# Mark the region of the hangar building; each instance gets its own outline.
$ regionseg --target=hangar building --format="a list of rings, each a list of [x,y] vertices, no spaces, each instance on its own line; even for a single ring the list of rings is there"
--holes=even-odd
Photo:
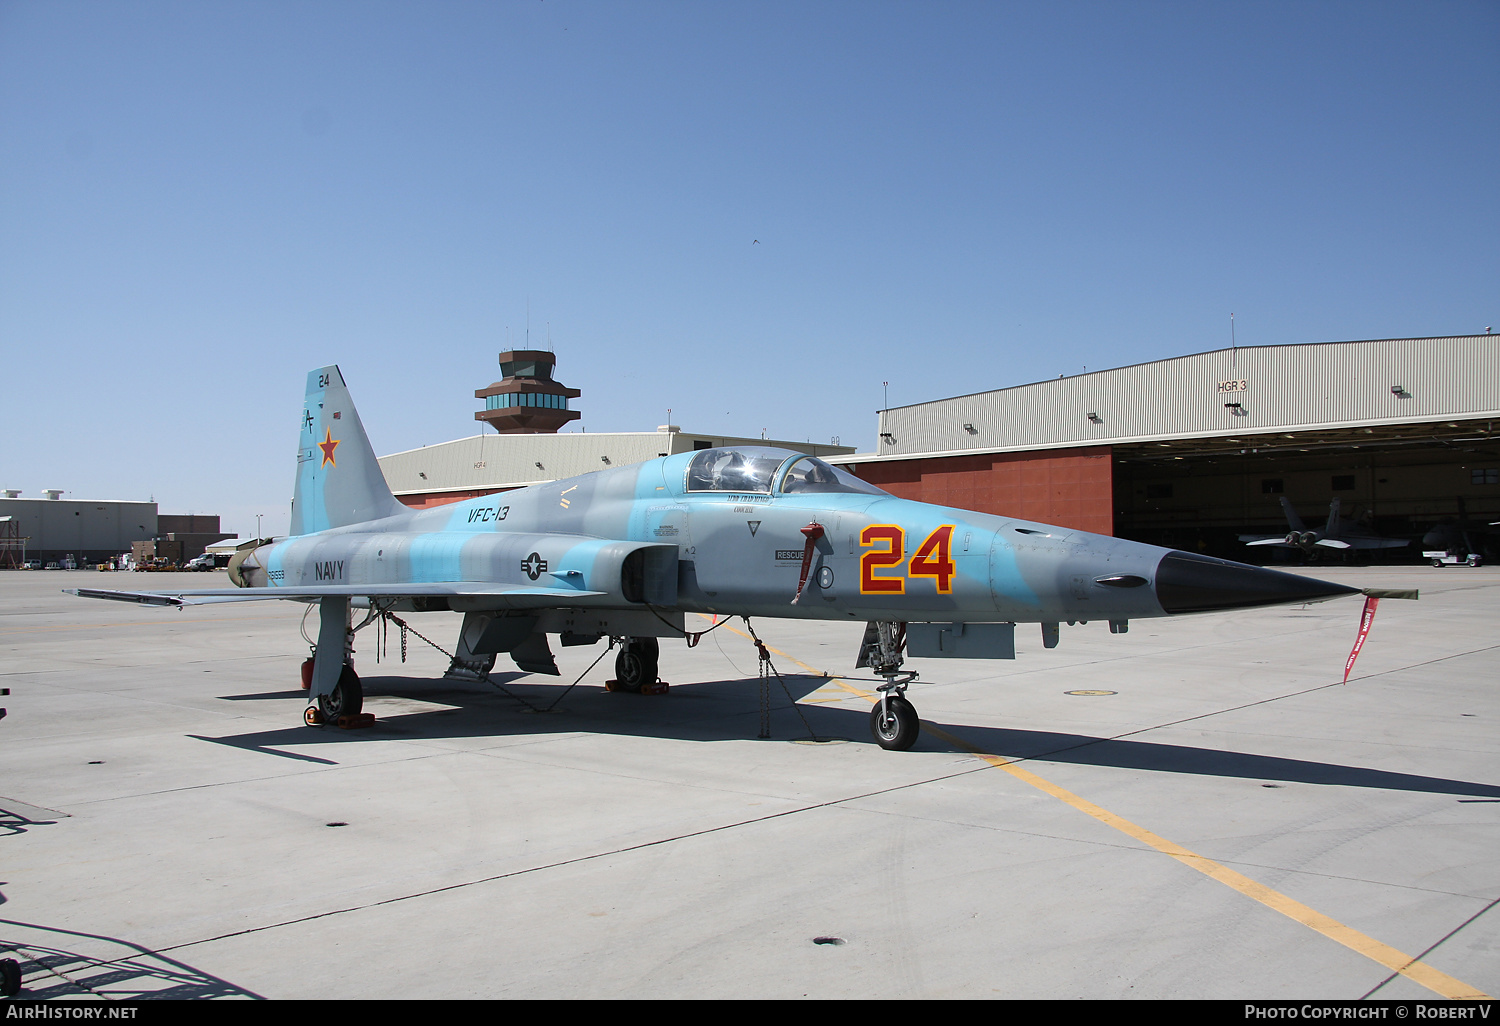
[[[230,536],[221,532],[218,515],[159,515],[156,502],[60,498],[63,490],[47,489],[44,498],[23,497],[20,490],[8,488],[0,499],[0,524],[0,567],[17,566],[24,560],[61,561],[71,557],[81,563],[99,563],[130,551],[139,542],[169,542],[177,559],[187,559],[202,552],[208,543]]]
[[[553,380],[556,355],[547,351],[515,350],[499,353],[503,379],[473,393],[486,404],[474,417],[494,428],[500,437],[486,433],[380,457],[378,461],[391,491],[407,506],[425,508],[643,461],[680,452],[729,445],[765,445],[790,448],[820,456],[854,453],[854,447],[686,432],[676,425],[664,425],[651,432],[599,433],[582,432],[556,433],[560,427],[580,416],[569,404],[582,394]]]
[[[58,561],[71,556],[82,562],[103,560],[129,550],[133,541],[154,536],[158,529],[157,505],[153,502],[61,499],[61,490],[48,490],[45,498],[24,498],[18,490],[10,489],[0,501],[0,515],[14,518],[16,540],[26,559]],[[18,563],[22,554],[16,553]]]
[[[1340,499],[1341,515],[1389,536],[1414,538],[1418,544],[1389,551],[1398,561],[1420,558],[1420,536],[1436,522],[1465,515],[1474,523],[1500,520],[1500,336],[1487,334],[1231,348],[883,410],[875,453],[829,459],[897,495],[1241,559],[1286,555],[1284,548],[1247,549],[1236,535],[1287,531],[1280,500],[1284,495],[1310,526],[1322,526],[1333,498]]]

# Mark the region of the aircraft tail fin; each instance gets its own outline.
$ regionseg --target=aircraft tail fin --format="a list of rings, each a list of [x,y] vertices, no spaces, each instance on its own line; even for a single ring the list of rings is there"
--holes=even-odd
[[[1303,522],[1288,499],[1282,495],[1280,502],[1282,506],[1290,528],[1295,531],[1301,532],[1306,529]]]
[[[1336,497],[1330,501],[1329,514],[1325,529],[1325,536],[1329,538],[1338,538],[1341,532],[1340,516],[1341,512],[1341,499]]]
[[[407,510],[390,492],[338,367],[330,366],[308,372],[297,459],[297,472],[291,520],[291,535],[301,535],[390,516]]]

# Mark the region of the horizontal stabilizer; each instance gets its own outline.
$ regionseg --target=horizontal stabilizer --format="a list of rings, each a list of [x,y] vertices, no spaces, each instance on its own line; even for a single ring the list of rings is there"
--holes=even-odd
[[[1252,541],[1247,541],[1246,545],[1252,547],[1257,546],[1284,545],[1288,545],[1283,536],[1276,536],[1268,538],[1262,538]]]
[[[1319,546],[1333,548],[1342,550],[1351,548],[1351,543],[1337,539],[1329,538],[1323,538],[1314,543]]]
[[[80,596],[153,605],[183,606],[227,602],[284,599],[309,601],[325,597],[346,596],[353,598],[385,598],[396,599],[426,597],[467,598],[505,598],[508,605],[522,607],[542,607],[566,605],[579,598],[596,597],[607,593],[566,588],[547,588],[477,582],[380,585],[335,585],[304,587],[233,588],[178,592],[137,592],[79,588],[63,590]]]

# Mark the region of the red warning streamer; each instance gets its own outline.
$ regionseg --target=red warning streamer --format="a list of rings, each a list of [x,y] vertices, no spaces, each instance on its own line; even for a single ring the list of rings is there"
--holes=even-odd
[[[814,520],[800,530],[806,538],[797,591],[791,604],[797,604],[804,589],[814,553],[816,542],[824,536],[825,530],[822,525]]]
[[[1346,662],[1343,681],[1346,683],[1358,656],[1365,642],[1375,615],[1379,599],[1373,596],[1367,596],[1356,640]]]

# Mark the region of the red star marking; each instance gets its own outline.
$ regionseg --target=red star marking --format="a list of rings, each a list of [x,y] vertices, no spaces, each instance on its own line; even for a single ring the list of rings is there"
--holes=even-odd
[[[325,428],[325,441],[322,443],[318,443],[318,447],[323,451],[323,456],[321,466],[332,464],[336,467],[336,462],[334,458],[334,453],[341,441],[331,439],[331,429]]]

